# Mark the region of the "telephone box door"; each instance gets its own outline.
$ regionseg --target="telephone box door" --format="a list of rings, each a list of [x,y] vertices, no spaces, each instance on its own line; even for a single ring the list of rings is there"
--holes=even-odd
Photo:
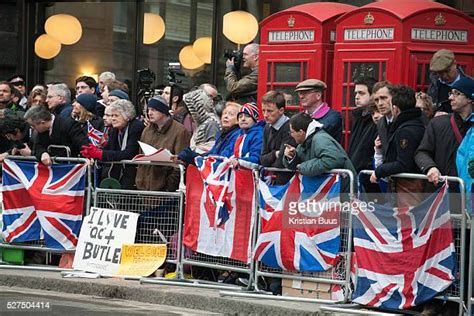
[[[333,100],[342,100],[341,109],[341,113],[343,117],[343,144],[344,148],[348,148],[351,125],[351,111],[355,109],[355,101],[354,90],[355,86],[354,82],[361,77],[372,77],[379,81],[392,77],[395,70],[392,65],[394,58],[393,53],[389,52],[384,53],[380,52],[374,53],[365,51],[364,58],[360,57],[342,58],[340,63],[337,63],[342,66],[338,69],[337,78],[334,82],[342,82],[342,86],[334,87],[334,91],[340,95],[333,95]],[[370,57],[374,54],[373,58]]]
[[[424,91],[426,92],[430,84],[430,71],[429,69],[430,61],[433,55],[432,53],[426,53],[412,52],[410,55],[410,60],[411,64],[409,68],[409,72],[408,85],[415,88],[415,91]],[[457,64],[463,69],[464,73],[468,75],[473,73],[474,67],[474,56],[457,53],[456,52],[455,56]]]
[[[291,54],[291,57],[282,57],[282,53],[273,52],[271,53],[267,53],[260,61],[261,64],[266,66],[260,68],[263,72],[260,76],[265,82],[266,91],[273,90],[278,90],[292,96],[287,101],[286,111],[301,111],[302,109],[299,105],[298,95],[293,91],[298,83],[309,78],[315,74],[310,73],[311,69],[315,69],[315,52],[308,52],[296,54]]]

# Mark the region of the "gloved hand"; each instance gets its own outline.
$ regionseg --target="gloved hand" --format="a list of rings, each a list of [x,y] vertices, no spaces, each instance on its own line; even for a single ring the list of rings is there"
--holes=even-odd
[[[102,160],[103,152],[102,150],[98,148],[91,144],[87,146],[83,146],[81,151],[80,152],[83,157],[87,158],[91,158],[95,159]]]
[[[474,178],[474,158],[472,158],[468,163],[468,169],[469,175],[472,177],[470,178]]]

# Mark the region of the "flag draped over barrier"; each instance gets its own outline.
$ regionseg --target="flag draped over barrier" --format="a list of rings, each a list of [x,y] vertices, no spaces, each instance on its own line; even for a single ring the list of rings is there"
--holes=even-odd
[[[325,271],[335,264],[340,244],[340,205],[339,201],[340,187],[339,175],[328,175],[316,177],[308,177],[296,174],[287,185],[267,185],[264,181],[259,182],[261,228],[255,249],[255,259],[271,267],[291,271]]]
[[[213,157],[198,157],[195,162],[197,167],[189,166],[187,170],[186,183],[186,206],[183,244],[193,250],[207,255],[219,256],[234,259],[242,262],[249,263],[251,259],[251,234],[253,221],[255,214],[255,195],[253,175],[251,170],[233,170],[223,158]]]
[[[353,227],[356,258],[356,273],[357,277],[356,288],[353,297],[354,302],[365,305],[391,309],[405,309],[418,305],[431,299],[450,286],[454,280],[455,260],[455,251],[451,227],[447,184],[419,205],[413,208],[392,208],[376,205],[374,212],[360,212],[354,219]]]
[[[3,219],[3,234],[7,242],[20,242],[40,240],[44,238],[47,247],[58,249],[74,249],[77,243],[77,237],[80,229],[84,202],[85,174],[87,168],[86,164],[63,164],[48,166],[35,162],[15,161],[6,159],[3,164],[3,186],[2,190],[4,207],[2,215]]]

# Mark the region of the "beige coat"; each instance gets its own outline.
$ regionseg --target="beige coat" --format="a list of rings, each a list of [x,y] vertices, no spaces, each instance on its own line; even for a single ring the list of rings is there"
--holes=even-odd
[[[156,124],[151,124],[144,129],[140,140],[145,143],[150,145],[158,149],[163,148],[170,150],[172,154],[177,154],[189,145],[190,135],[183,125],[170,118],[168,122],[160,130]],[[140,190],[165,191],[169,192],[178,190],[179,180],[179,168],[160,166],[145,166],[141,165],[138,168],[136,179],[137,188]]]

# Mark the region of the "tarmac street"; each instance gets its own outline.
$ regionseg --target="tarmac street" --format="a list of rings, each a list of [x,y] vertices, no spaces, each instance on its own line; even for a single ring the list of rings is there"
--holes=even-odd
[[[218,313],[212,313],[208,311],[202,311],[195,309],[189,309],[165,305],[152,304],[111,298],[48,291],[19,288],[0,287],[0,315],[13,315],[17,316],[34,314],[53,315],[63,316],[64,315],[72,316],[95,315],[156,315],[171,316],[180,315],[184,316],[191,315],[222,315]]]
[[[85,279],[81,278],[63,278],[59,272],[29,270],[0,266],[0,315],[6,315],[6,304],[12,300],[24,303],[24,308],[35,303],[34,307],[39,306],[35,313],[41,311],[41,302],[49,302],[50,310],[45,310],[45,315],[110,315],[114,314],[119,315],[179,315],[214,314],[239,314],[286,315],[290,314],[307,315],[319,315],[319,304],[298,302],[272,300],[259,298],[246,298],[227,296],[220,296],[219,290],[203,288],[153,284],[142,284],[137,280],[127,280],[116,278]],[[8,315],[23,315],[18,310]],[[82,313],[73,314],[74,308]]]

